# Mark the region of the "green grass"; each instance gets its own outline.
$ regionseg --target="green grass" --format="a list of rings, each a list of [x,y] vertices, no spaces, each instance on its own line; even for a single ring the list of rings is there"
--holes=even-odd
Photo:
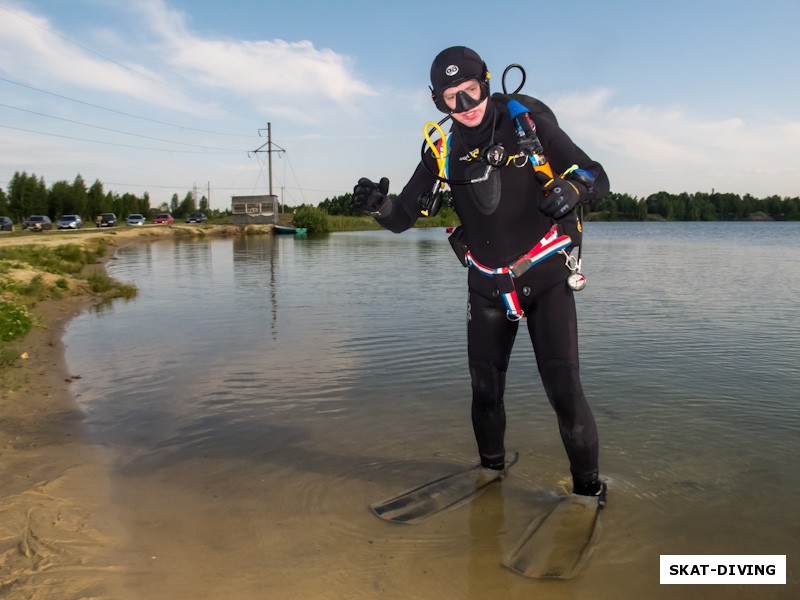
[[[0,291],[28,306],[33,306],[39,301],[47,299],[61,299],[70,288],[67,278],[79,278],[85,266],[98,263],[108,250],[108,242],[103,238],[97,238],[83,244],[68,243],[52,247],[35,244],[4,247],[0,248],[0,275],[7,275],[0,279]],[[132,286],[118,283],[107,277],[108,281],[90,281],[91,290],[105,298],[114,297],[130,298],[137,294]],[[9,275],[13,269],[30,269],[40,272],[25,283],[17,283]],[[47,285],[42,273],[61,275],[53,284]]]
[[[9,344],[0,341],[0,369],[7,368],[15,364],[18,357],[17,349]]]
[[[72,274],[80,272],[85,265],[95,263],[107,253],[108,245],[105,239],[99,238],[84,244],[64,244],[52,247],[36,244],[19,245],[0,248],[0,260],[13,261],[26,264],[33,268],[56,274]]]
[[[49,295],[49,291],[43,280],[43,276],[41,274],[37,274],[26,284],[17,285],[17,291],[20,295],[28,297],[35,302],[47,298]]]
[[[327,215],[333,232],[338,232],[372,230],[378,230],[382,229],[381,225],[376,222],[375,219],[368,215],[358,216]],[[434,217],[429,218],[425,217],[421,217],[416,221],[415,226],[420,228],[458,226],[459,220],[453,209],[444,208]]]
[[[68,243],[52,247],[35,244],[28,244],[0,248],[0,291],[5,299],[9,299],[21,305],[29,307],[44,299],[61,299],[70,289],[68,278],[84,278],[88,281],[91,291],[105,300],[113,298],[133,298],[137,293],[135,286],[118,282],[112,279],[104,272],[94,273],[84,277],[81,274],[86,266],[98,263],[108,251],[108,242],[103,238],[97,238],[83,244]],[[12,269],[31,269],[39,272],[25,283],[15,282],[10,275]],[[46,283],[43,273],[63,275],[50,284]]]
[[[98,263],[107,253],[109,245],[105,238],[96,238],[82,244],[68,243],[51,247],[35,244],[26,244],[0,248],[0,381],[0,394],[18,387],[19,381],[14,380],[13,367],[19,356],[19,350],[13,345],[25,337],[33,327],[41,326],[33,309],[39,301],[49,299],[60,299],[69,294],[72,288],[69,281],[84,278],[89,284],[92,293],[103,301],[119,298],[129,299],[136,296],[138,290],[133,285],[121,283],[111,278],[103,271],[82,275],[84,267]],[[28,281],[20,283],[11,276],[15,269],[38,271]],[[46,273],[58,275],[50,284]],[[81,293],[81,286],[76,286],[76,293]]]
[[[30,330],[33,325],[33,319],[27,308],[23,305],[17,302],[9,300],[0,300],[0,339],[4,342],[9,342],[25,336]]]
[[[87,280],[93,293],[101,295],[107,299],[118,298],[130,299],[136,296],[138,292],[135,286],[118,282],[110,277],[104,272],[97,272],[86,277]]]
[[[366,215],[362,216],[352,216],[328,215],[328,219],[330,223],[331,230],[335,232],[359,231],[366,230],[378,230],[383,228],[371,217]]]

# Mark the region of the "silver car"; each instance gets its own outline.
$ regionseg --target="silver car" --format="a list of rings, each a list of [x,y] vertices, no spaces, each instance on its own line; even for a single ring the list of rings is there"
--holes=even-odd
[[[68,215],[63,215],[57,222],[57,229],[78,229],[82,227],[82,220],[80,216],[73,214]]]
[[[141,214],[130,214],[125,221],[128,226],[142,226],[146,221],[145,217]]]

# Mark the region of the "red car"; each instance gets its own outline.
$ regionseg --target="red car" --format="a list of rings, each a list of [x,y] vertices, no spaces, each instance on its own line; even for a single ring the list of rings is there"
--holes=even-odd
[[[154,224],[171,224],[175,221],[171,214],[166,213],[162,213],[157,215],[154,220]]]

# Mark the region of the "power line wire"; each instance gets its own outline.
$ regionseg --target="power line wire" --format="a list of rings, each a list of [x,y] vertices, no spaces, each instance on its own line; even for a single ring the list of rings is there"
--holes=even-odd
[[[133,133],[74,120],[56,116],[15,106],[0,103],[0,107],[3,107],[39,116],[92,128],[150,140],[158,141],[197,148],[206,149],[207,146],[182,142],[160,138]],[[220,150],[227,150],[233,152],[241,152],[242,150],[226,148],[216,148]]]
[[[199,148],[197,152],[139,146],[63,135],[0,124],[3,128],[60,138],[127,148],[187,154],[216,154],[239,153],[241,150],[223,149],[219,151],[210,151],[204,146],[132,133],[59,117],[4,104],[0,104],[4,107],[79,125],[126,135],[167,143]],[[222,136],[250,138],[248,135],[214,131],[180,125],[134,114],[88,102],[29,85],[0,76],[1,81],[37,92],[112,113],[169,127],[173,127],[183,131],[188,130]],[[178,88],[109,57],[12,10],[0,2],[1,9],[77,47],[136,75],[176,91],[187,97],[206,103],[206,101],[188,94],[182,89]],[[226,111],[249,119],[253,117],[238,113],[222,106]],[[292,174],[300,187],[298,179],[291,161],[289,162]],[[285,190],[294,189],[299,190],[304,202],[303,187],[294,188],[283,187]],[[306,190],[322,192],[327,190]],[[222,189],[238,189],[236,188],[218,188]]]
[[[77,99],[22,83],[0,76],[0,81],[4,81],[11,84],[38,92],[94,108],[136,119],[175,128],[181,130],[186,130],[223,136],[238,137],[252,139],[251,135],[229,133],[209,130],[181,125],[133,114]]]
[[[298,186],[300,186],[300,182],[294,170],[293,164],[292,163],[287,154],[286,158],[293,176],[294,176],[296,182],[297,182]],[[302,187],[300,187],[299,190],[304,203],[305,203],[305,196],[304,196]]]
[[[245,152],[243,151],[194,151],[159,148],[139,146],[98,140],[94,140],[40,131],[0,124],[0,128],[8,129],[54,137],[92,143],[143,150],[147,150],[172,153],[189,154],[236,154]]]
[[[207,101],[187,93],[185,90],[151,76],[105,55],[74,40],[43,25],[34,21],[29,18],[14,11],[0,2],[0,8],[22,20],[24,20],[41,29],[69,43],[98,57],[130,72],[138,76],[151,81],[159,85],[178,92],[187,97],[203,103],[207,103]],[[226,111],[248,119],[253,119],[254,117],[237,113],[224,107]]]

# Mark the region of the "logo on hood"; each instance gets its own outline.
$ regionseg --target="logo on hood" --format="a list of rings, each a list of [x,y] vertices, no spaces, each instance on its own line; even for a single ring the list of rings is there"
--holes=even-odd
[[[451,65],[446,68],[445,73],[445,74],[449,76],[453,76],[457,74],[460,68],[456,65]]]

